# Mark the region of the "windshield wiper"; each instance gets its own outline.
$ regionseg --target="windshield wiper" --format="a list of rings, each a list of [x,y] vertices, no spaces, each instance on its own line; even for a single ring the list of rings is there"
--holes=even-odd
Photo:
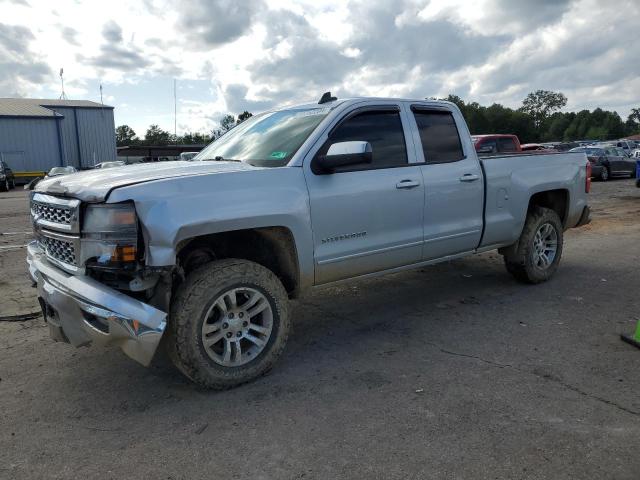
[[[235,159],[227,159],[221,156],[215,156],[214,158],[210,158],[202,159],[202,161],[220,161],[237,162],[241,162],[241,160]]]

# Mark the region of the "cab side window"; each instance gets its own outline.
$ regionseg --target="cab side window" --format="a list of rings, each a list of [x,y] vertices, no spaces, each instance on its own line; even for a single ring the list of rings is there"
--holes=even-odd
[[[414,115],[420,136],[422,146],[426,163],[442,163],[455,162],[463,159],[464,155],[458,131],[453,116],[450,112],[437,110],[423,110],[414,108]]]
[[[387,110],[366,110],[346,120],[336,128],[318,154],[325,155],[331,144],[349,141],[366,141],[370,143],[372,148],[372,160],[371,164],[358,165],[339,168],[334,171],[339,172],[387,168],[408,165],[406,144],[399,111]]]
[[[480,145],[480,152],[487,154],[493,154],[498,152],[498,149],[496,140],[492,139],[488,140],[484,140]]]

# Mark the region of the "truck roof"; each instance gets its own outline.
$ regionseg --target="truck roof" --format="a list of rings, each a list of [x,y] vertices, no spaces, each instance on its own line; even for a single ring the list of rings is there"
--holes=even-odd
[[[472,135],[472,138],[486,138],[491,137],[495,138],[500,137],[507,137],[512,138],[517,136],[514,134],[483,134],[475,135],[476,134]]]
[[[455,104],[451,102],[443,100],[437,100],[413,98],[380,97],[370,97],[365,96],[361,97],[352,97],[340,98],[322,103],[314,102],[308,102],[299,104],[278,106],[272,110],[292,109],[301,108],[309,108],[334,107],[344,103],[355,103],[363,101],[386,101],[407,102],[426,103],[447,106],[455,106]]]

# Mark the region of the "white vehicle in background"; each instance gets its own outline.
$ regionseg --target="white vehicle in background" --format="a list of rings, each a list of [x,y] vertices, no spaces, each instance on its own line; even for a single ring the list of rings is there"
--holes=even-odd
[[[76,168],[72,166],[65,166],[63,167],[54,167],[48,172],[46,176],[47,178],[52,177],[58,176],[65,175],[78,172]]]
[[[606,142],[614,146],[620,148],[622,148],[625,152],[626,153],[631,154],[632,151],[637,148],[637,147],[634,141],[621,139],[622,140],[617,140],[609,142]]]
[[[107,162],[103,162],[95,165],[93,169],[100,169],[117,167],[126,165],[126,162],[122,161],[109,161]]]
[[[190,161],[200,152],[182,152],[181,154],[180,152],[179,159],[177,160],[184,161]]]

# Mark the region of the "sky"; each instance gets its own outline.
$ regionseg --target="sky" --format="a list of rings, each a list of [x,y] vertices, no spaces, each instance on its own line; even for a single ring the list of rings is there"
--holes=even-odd
[[[115,107],[116,125],[128,124],[142,137],[150,123],[174,131],[174,79],[177,86],[177,133],[211,131],[226,113],[258,112],[279,106],[317,100],[327,90],[338,96],[444,97],[450,93],[487,106],[495,102],[517,109],[528,92],[539,89],[561,91],[568,97],[567,112],[599,107],[617,111],[625,120],[631,109],[640,107],[640,0],[620,0],[472,0],[112,0],[108,2],[75,0],[0,0],[0,97],[59,98],[61,91],[59,72],[64,67],[65,92],[68,98],[99,101],[102,84],[104,103]]]

